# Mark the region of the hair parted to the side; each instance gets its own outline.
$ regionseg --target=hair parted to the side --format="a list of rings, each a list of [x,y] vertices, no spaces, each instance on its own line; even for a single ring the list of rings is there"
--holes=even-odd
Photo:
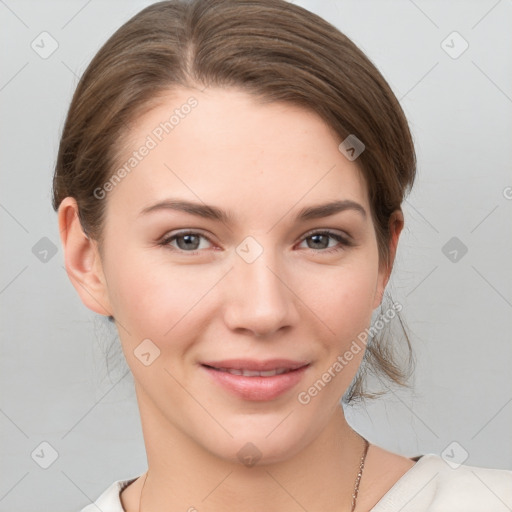
[[[94,193],[114,173],[134,121],[154,106],[159,97],[175,88],[235,87],[248,93],[263,102],[288,102],[315,111],[342,141],[352,133],[365,144],[365,148],[356,161],[366,181],[378,244],[380,264],[388,265],[389,222],[392,212],[401,209],[402,202],[414,182],[416,167],[415,149],[406,118],[398,101],[384,78],[362,51],[347,37],[331,24],[305,9],[282,0],[172,0],[152,4],[134,16],[114,33],[93,58],[79,82],[71,102],[61,138],[53,181],[53,206],[56,211],[65,197],[72,196],[77,200],[80,220],[85,233],[97,242],[101,252],[106,199],[100,201]],[[358,398],[378,396],[363,389],[364,374],[369,372],[383,376],[393,383],[404,385],[412,369],[412,350],[407,334],[404,329],[409,364],[400,365],[394,356],[394,348],[388,339],[374,339],[368,344],[363,364],[345,397],[346,403]]]

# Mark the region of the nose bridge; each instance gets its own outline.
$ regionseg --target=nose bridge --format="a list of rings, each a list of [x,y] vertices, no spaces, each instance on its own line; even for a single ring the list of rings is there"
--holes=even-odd
[[[237,248],[231,275],[231,281],[227,313],[227,318],[231,328],[242,328],[250,330],[259,335],[269,334],[285,326],[292,325],[298,318],[293,295],[286,285],[286,277],[283,272],[284,262],[275,249],[268,244],[264,247],[261,243],[248,236]]]

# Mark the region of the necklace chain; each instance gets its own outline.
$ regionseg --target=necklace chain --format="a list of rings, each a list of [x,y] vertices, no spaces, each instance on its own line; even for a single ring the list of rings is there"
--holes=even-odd
[[[369,446],[369,442],[363,437],[364,445],[364,449],[360,459],[359,470],[356,478],[353,492],[352,497],[351,512],[355,511],[359,489],[360,482],[362,477],[365,461]],[[138,512],[141,512],[142,495],[147,478],[149,470],[146,473],[140,495]]]
[[[364,445],[364,449],[360,461],[359,470],[356,479],[354,489],[352,496],[352,501],[351,512],[355,511],[359,488],[360,483],[362,476],[364,468],[365,461],[369,446],[369,442],[363,436]]]

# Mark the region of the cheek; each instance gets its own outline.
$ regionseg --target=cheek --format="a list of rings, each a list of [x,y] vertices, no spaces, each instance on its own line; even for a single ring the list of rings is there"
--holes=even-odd
[[[378,278],[377,260],[373,259],[371,254],[367,256],[361,254],[338,267],[324,268],[319,268],[309,273],[306,280],[301,285],[306,304],[313,310],[324,324],[328,333],[335,334],[337,339],[345,340],[351,336],[356,335],[367,327],[371,319]]]
[[[376,286],[378,278],[378,270],[370,254],[368,259],[361,258],[330,272],[330,276],[311,298],[315,300],[314,309],[325,334],[319,336],[318,332],[311,333],[320,343],[318,354],[318,364],[307,387],[303,390],[308,400],[318,395],[322,397],[315,402],[317,408],[331,411],[325,404],[337,404],[352,381],[360,365],[365,352],[366,333],[371,321]]]
[[[133,343],[141,338],[155,339],[155,343],[161,343],[168,339],[175,339],[177,334],[190,323],[191,318],[201,310],[201,302],[218,280],[217,272],[205,268],[201,270],[196,266],[178,265],[167,263],[158,257],[150,256],[142,251],[131,253],[126,252],[122,260],[110,266],[109,279],[109,293],[115,317],[126,329],[134,339]]]

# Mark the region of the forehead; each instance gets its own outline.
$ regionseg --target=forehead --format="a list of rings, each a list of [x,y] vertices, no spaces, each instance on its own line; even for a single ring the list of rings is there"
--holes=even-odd
[[[246,93],[236,89],[207,89],[202,92],[194,89],[175,89],[160,97],[147,112],[132,123],[133,128],[126,137],[116,170],[123,169],[123,176],[108,194],[108,208],[140,209],[169,195],[207,202],[235,210],[260,209],[260,218],[267,211],[270,216],[280,211],[269,206],[276,205],[290,209],[296,204],[298,208],[321,201],[345,199],[355,200],[369,208],[365,181],[356,162],[348,160],[337,148],[341,140],[315,112],[291,104],[279,102],[265,103]]]

